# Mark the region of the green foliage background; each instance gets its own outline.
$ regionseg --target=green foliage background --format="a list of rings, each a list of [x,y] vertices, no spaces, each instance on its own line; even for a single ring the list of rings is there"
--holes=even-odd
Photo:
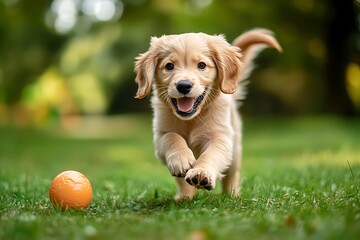
[[[211,34],[225,34],[230,42],[243,31],[256,27],[273,29],[285,52],[281,54],[269,49],[262,53],[257,60],[258,69],[253,73],[248,99],[243,110],[250,114],[295,114],[332,112],[350,115],[359,114],[360,104],[360,82],[359,49],[356,43],[360,37],[356,18],[359,9],[358,1],[353,2],[348,0],[338,6],[337,1],[294,0],[290,1],[278,0],[270,2],[263,0],[252,1],[212,0],[175,0],[171,1],[153,0],[103,0],[112,2],[118,7],[118,15],[108,21],[102,21],[84,13],[81,6],[87,1],[59,0],[50,1],[0,0],[0,122],[14,121],[20,124],[42,122],[46,119],[75,114],[102,114],[149,110],[147,102],[133,100],[136,87],[134,81],[133,64],[135,56],[147,50],[151,36],[157,36],[187,32],[205,32]],[[67,32],[59,32],[55,27],[56,19],[55,2],[70,1],[77,3],[75,11],[76,22]],[[340,43],[337,49],[341,54],[334,67],[329,64],[330,51],[337,39]],[[336,39],[331,38],[331,31],[338,33]],[[340,20],[345,21],[343,25],[339,24]]]

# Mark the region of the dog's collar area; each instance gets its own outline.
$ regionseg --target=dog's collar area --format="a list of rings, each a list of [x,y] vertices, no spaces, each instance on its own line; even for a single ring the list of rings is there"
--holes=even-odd
[[[172,104],[174,105],[176,109],[176,113],[183,117],[189,117],[193,115],[197,110],[198,106],[200,105],[204,98],[206,94],[206,91],[204,91],[200,96],[196,98],[194,103],[192,107],[189,111],[184,112],[184,111],[179,110],[178,103],[178,99],[174,98],[171,99]]]

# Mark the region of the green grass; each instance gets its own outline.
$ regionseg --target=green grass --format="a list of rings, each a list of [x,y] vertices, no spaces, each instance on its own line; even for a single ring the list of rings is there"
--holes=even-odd
[[[23,129],[12,127],[0,127],[0,239],[210,239],[360,239],[360,121],[339,119],[334,117],[320,117],[285,119],[244,119],[244,156],[242,168],[242,193],[240,198],[236,199],[221,195],[219,187],[210,192],[200,191],[192,201],[175,202],[172,198],[176,190],[176,185],[165,167],[155,159],[153,152],[150,117],[134,115],[103,121],[92,120],[68,130],[50,127]],[[62,171],[71,169],[78,170],[89,178],[93,187],[93,199],[90,206],[85,210],[61,212],[53,208],[48,198],[48,190],[52,178]]]

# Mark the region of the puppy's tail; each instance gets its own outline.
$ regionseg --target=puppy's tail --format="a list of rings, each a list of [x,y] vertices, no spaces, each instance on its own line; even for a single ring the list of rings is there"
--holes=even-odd
[[[240,48],[243,54],[243,72],[241,76],[240,81],[248,78],[252,71],[254,67],[253,60],[264,48],[271,47],[276,49],[280,52],[282,52],[282,48],[278,42],[274,37],[272,31],[265,29],[254,29],[249,31],[248,31],[239,36],[233,41],[233,45],[234,45]]]
[[[272,31],[266,29],[262,29],[254,29],[246,32],[239,36],[233,41],[233,45],[238,47],[241,49],[243,56],[243,68],[241,76],[239,80],[239,90],[236,99],[244,99],[246,94],[246,86],[248,82],[243,80],[248,79],[251,73],[255,66],[253,61],[258,54],[265,48],[270,47],[277,49],[280,52],[282,52],[282,49],[280,45],[273,35]]]

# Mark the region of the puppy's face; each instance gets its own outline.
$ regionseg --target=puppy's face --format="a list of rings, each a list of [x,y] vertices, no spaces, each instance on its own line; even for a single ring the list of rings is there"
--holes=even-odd
[[[136,80],[139,86],[136,98],[142,98],[150,94],[152,82],[153,84],[155,93],[173,112],[178,118],[186,120],[191,119],[200,113],[201,109],[220,93],[220,90],[226,93],[231,93],[235,92],[238,78],[240,73],[241,61],[240,62],[241,55],[239,49],[228,44],[222,36],[211,36],[200,33],[190,33],[188,34],[164,36],[160,38],[153,38],[151,42],[151,46],[147,52],[139,56],[136,63],[135,70],[137,74]]]
[[[179,118],[185,119],[189,119],[195,116],[200,112],[206,101],[214,90],[217,77],[216,65],[212,57],[211,51],[202,37],[197,35],[192,35],[190,40],[188,35],[180,36],[169,36],[167,45],[160,52],[158,59],[158,64],[155,73],[155,88],[159,97],[168,104]]]

